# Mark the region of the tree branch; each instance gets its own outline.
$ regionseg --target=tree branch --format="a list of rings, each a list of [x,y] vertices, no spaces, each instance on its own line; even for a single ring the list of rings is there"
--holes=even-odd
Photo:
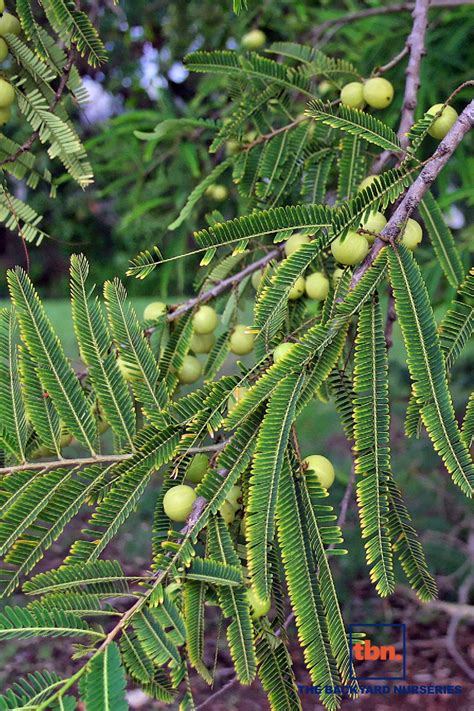
[[[365,273],[369,269],[384,246],[395,241],[399,234],[401,229],[422,199],[452,155],[463,138],[474,124],[474,99],[460,115],[451,129],[439,145],[432,157],[426,164],[410,187],[378,237],[375,240],[371,250],[365,260],[354,272],[351,284],[351,288],[355,287]]]

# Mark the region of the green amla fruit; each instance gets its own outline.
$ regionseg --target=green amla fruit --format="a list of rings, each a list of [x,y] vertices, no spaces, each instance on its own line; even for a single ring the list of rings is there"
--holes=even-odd
[[[196,334],[205,335],[213,332],[216,328],[218,324],[218,317],[216,311],[211,307],[207,305],[201,305],[194,314],[192,320],[194,331]]]
[[[414,251],[418,245],[422,240],[423,232],[420,224],[416,221],[410,218],[409,218],[406,225],[401,237],[401,241],[406,247],[412,251]]]
[[[288,293],[288,300],[296,300],[300,298],[305,292],[305,280],[303,276],[298,277]]]
[[[197,358],[191,355],[186,355],[184,358],[183,363],[177,374],[178,379],[181,384],[191,384],[197,381],[201,377],[202,371],[202,364]]]
[[[393,100],[394,92],[393,86],[389,81],[382,77],[373,77],[375,78],[368,79],[363,86],[363,97],[366,103],[373,108],[378,109],[383,109],[389,106]]]
[[[276,347],[273,352],[273,357],[274,363],[277,363],[285,357],[289,353],[293,350],[295,344],[287,342],[283,342]]]
[[[343,242],[339,236],[331,244],[331,251],[336,261],[345,265],[355,265],[361,262],[366,256],[369,250],[369,243],[365,237],[353,231],[349,231]]]
[[[166,314],[167,308],[166,304],[158,301],[159,302],[151,302],[145,307],[143,317],[145,321],[155,321],[165,314]]]
[[[133,382],[140,379],[140,373],[132,368],[129,364],[125,362],[123,358],[119,356],[116,361],[118,367],[124,378],[127,382]]]
[[[18,36],[21,32],[22,28],[20,23],[18,19],[15,15],[5,12],[0,16],[0,36],[8,34],[12,34]]]
[[[306,277],[305,288],[307,296],[312,299],[320,301],[326,299],[329,291],[329,279],[321,272],[315,272]]]
[[[229,525],[234,522],[235,516],[235,510],[226,499],[220,507],[219,511],[223,518],[226,524]]]
[[[206,191],[206,195],[212,199],[217,202],[222,202],[227,199],[229,193],[227,188],[225,185],[215,184],[208,187]]]
[[[254,29],[244,35],[241,40],[241,47],[246,50],[253,51],[260,49],[265,45],[267,39],[265,34],[262,30],[258,29]]]
[[[310,242],[309,236],[298,233],[294,234],[285,242],[284,249],[286,256],[290,256],[294,252],[298,251],[303,245]]]
[[[190,348],[194,353],[199,354],[205,354],[210,352],[215,344],[216,338],[214,333],[204,334],[198,334],[194,333],[191,339],[190,344]]]
[[[11,118],[11,110],[9,107],[7,108],[0,109],[0,125],[2,126],[6,124]]]
[[[372,233],[380,233],[387,223],[385,216],[381,212],[374,211],[369,214],[369,216],[362,220],[360,224],[360,228],[368,231]],[[375,239],[375,234],[363,234],[371,245]]]
[[[240,486],[234,485],[230,490],[226,496],[226,500],[236,512],[238,510],[242,507],[242,491]]]
[[[250,327],[240,324],[235,326],[234,330],[229,340],[229,344],[231,352],[237,355],[247,355],[253,351],[255,338],[254,334],[250,332]]]
[[[254,588],[250,587],[247,591],[247,598],[249,603],[252,610],[252,616],[255,618],[259,618],[265,616],[269,612],[271,607],[271,603],[270,599],[262,600],[257,594]]]
[[[303,464],[306,465],[306,469],[313,471],[316,475],[320,483],[327,489],[331,487],[335,479],[335,473],[334,468],[329,459],[321,455],[310,455],[303,460]]]
[[[230,414],[240,401],[243,400],[248,392],[248,388],[244,386],[237,386],[232,392],[228,400],[228,414]]]
[[[368,187],[378,180],[378,176],[376,175],[369,175],[361,181],[358,187],[359,192],[360,191]]]
[[[165,514],[173,521],[180,522],[184,522],[190,514],[196,497],[196,494],[192,487],[185,485],[178,485],[169,489],[166,493],[163,499],[163,506]]]
[[[458,114],[455,109],[450,106],[445,106],[442,104],[435,104],[429,109],[427,113],[433,116],[442,110],[440,116],[433,122],[427,132],[433,137],[439,140],[443,139],[452,127],[458,118]]]
[[[8,46],[6,42],[3,38],[0,37],[0,62],[5,60],[7,58],[9,50]]]
[[[203,478],[209,467],[209,460],[205,453],[199,453],[194,456],[189,465],[186,471],[186,478],[190,481],[194,483],[199,483]]]
[[[345,85],[344,85],[340,93],[340,99],[343,104],[351,108],[362,109],[364,105],[363,84],[359,82],[351,82]]]
[[[0,108],[6,108],[10,107],[13,103],[15,99],[15,91],[12,85],[4,79],[0,77]]]

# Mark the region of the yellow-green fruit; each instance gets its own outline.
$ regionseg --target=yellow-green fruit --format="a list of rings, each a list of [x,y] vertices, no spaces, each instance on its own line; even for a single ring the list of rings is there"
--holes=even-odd
[[[443,109],[441,114],[431,125],[428,132],[431,136],[439,140],[443,139],[457,120],[458,114],[455,109],[450,106],[446,106],[443,108],[443,104],[435,104],[426,112],[434,116]]]
[[[259,618],[265,615],[269,612],[271,607],[271,603],[270,599],[262,600],[257,594],[253,587],[250,587],[247,591],[247,598],[251,608],[252,608],[252,616],[255,618]]]
[[[116,361],[118,367],[126,381],[131,382],[136,380],[140,377],[138,372],[136,371],[127,363],[119,356]]]
[[[226,497],[226,500],[236,512],[238,510],[242,507],[242,491],[240,486],[234,485],[230,490]]]
[[[303,460],[303,463],[307,465],[307,469],[314,471],[320,483],[327,489],[329,489],[335,480],[335,473],[334,468],[329,459],[321,455],[310,455]]]
[[[206,195],[217,202],[221,202],[225,200],[228,196],[228,190],[226,185],[215,184],[208,187],[206,191]]]
[[[191,512],[193,504],[196,498],[196,493],[190,486],[184,485],[178,485],[169,489],[166,493],[163,499],[163,506],[165,514],[173,521],[179,522],[183,522],[187,519]]]
[[[144,311],[143,317],[145,321],[149,320],[151,321],[155,321],[165,314],[167,310],[166,304],[162,302],[152,302],[147,305]]]
[[[323,96],[330,92],[333,87],[333,85],[328,81],[322,81],[318,86],[319,93]]]
[[[61,434],[59,445],[61,450],[62,449],[68,447],[72,442],[73,441],[73,437],[70,433],[66,433]]]
[[[15,98],[15,92],[13,86],[3,78],[0,78],[0,108],[8,108],[14,102]]]
[[[8,46],[6,42],[3,38],[0,38],[0,61],[4,61],[8,55]]]
[[[387,223],[385,216],[379,212],[371,212],[368,217],[361,221],[360,228],[375,233],[379,233]],[[375,236],[370,234],[365,234],[366,239],[371,243],[373,243],[375,239]]]
[[[309,236],[298,233],[294,234],[285,242],[284,249],[286,256],[288,256],[294,252],[298,251],[303,245],[310,242]]]
[[[181,384],[191,384],[195,382],[200,378],[202,371],[202,363],[195,357],[190,355],[186,355],[183,361],[183,363],[177,374],[178,379]]]
[[[418,245],[422,240],[422,229],[419,223],[413,219],[409,218],[408,220],[401,238],[401,242],[409,249],[412,251],[415,250]]]
[[[369,250],[369,243],[365,237],[353,231],[349,231],[343,241],[339,237],[334,240],[331,245],[331,251],[336,261],[345,265],[355,265],[361,262],[365,257]]]
[[[373,77],[375,78],[368,79],[363,86],[363,97],[369,106],[376,109],[383,109],[389,106],[393,100],[394,92],[393,86],[389,81],[382,77]]]
[[[248,332],[249,327],[244,325],[237,325],[234,329],[229,342],[231,352],[237,355],[245,355],[253,351],[255,337],[253,333]]]
[[[228,414],[230,414],[240,401],[244,399],[248,391],[248,388],[243,386],[237,386],[232,392],[229,398],[228,403]]]
[[[47,447],[44,445],[39,446],[39,447],[32,451],[31,455],[30,455],[32,459],[39,459],[47,457],[54,456],[55,453]]]
[[[99,417],[97,421],[97,426],[99,434],[103,434],[108,430],[110,426],[108,422],[102,417]]]
[[[342,103],[352,108],[361,109],[364,105],[363,84],[359,82],[350,82],[343,87],[340,93],[340,99]]]
[[[215,343],[216,339],[214,333],[210,333],[208,334],[193,334],[190,343],[190,347],[192,351],[197,354],[205,354],[210,352]]]
[[[286,342],[282,342],[276,347],[273,352],[273,357],[274,363],[277,363],[285,357],[289,353],[293,350],[295,344],[290,343]]]
[[[288,294],[288,300],[296,300],[300,298],[304,294],[305,290],[305,281],[304,277],[300,276],[295,282],[291,288]]]
[[[254,29],[244,35],[241,40],[241,45],[243,49],[252,51],[260,49],[265,45],[266,41],[266,36],[264,32],[258,29]]]
[[[368,176],[362,180],[358,187],[359,192],[360,191],[368,187],[378,180],[378,176],[374,175],[370,175]]]
[[[226,524],[229,525],[234,522],[235,516],[235,510],[226,499],[220,507],[219,511],[223,518]]]
[[[201,305],[193,316],[192,321],[195,333],[201,335],[205,335],[213,332],[216,328],[218,324],[218,317],[216,311],[211,307],[207,305]]]
[[[4,0],[0,0],[0,13],[3,13],[5,8],[5,4]]]
[[[6,12],[4,12],[0,18],[0,36],[8,34],[19,35],[21,32],[21,24],[16,16]]]
[[[251,279],[251,283],[256,292],[257,291],[260,285],[261,281],[263,277],[263,272],[259,270],[253,273]]]
[[[0,109],[0,125],[2,126],[6,124],[11,118],[11,109],[9,108],[4,108]]]
[[[329,279],[321,272],[314,272],[305,279],[305,288],[307,296],[312,299],[319,300],[323,300],[327,297],[329,290]]]
[[[230,156],[230,155],[234,155],[240,152],[241,148],[241,144],[238,141],[234,140],[230,140],[225,143],[226,154]],[[216,186],[219,187],[223,187],[221,186]]]
[[[340,268],[336,268],[333,273],[332,278],[333,285],[336,286],[339,280],[342,276],[344,274],[344,270]]]
[[[199,483],[207,471],[209,467],[209,460],[207,456],[203,453],[199,453],[194,456],[189,465],[186,471],[186,478],[190,481],[194,483]]]

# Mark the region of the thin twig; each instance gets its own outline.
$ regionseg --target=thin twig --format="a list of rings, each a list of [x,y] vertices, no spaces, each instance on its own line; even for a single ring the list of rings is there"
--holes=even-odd
[[[403,60],[405,56],[407,56],[409,49],[406,44],[401,51],[396,55],[388,62],[386,64],[376,68],[374,72],[374,76],[377,76],[386,72],[391,69]]]

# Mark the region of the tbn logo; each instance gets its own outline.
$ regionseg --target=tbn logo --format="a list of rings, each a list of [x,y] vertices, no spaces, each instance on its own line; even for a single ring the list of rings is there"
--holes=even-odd
[[[391,679],[404,680],[406,676],[406,624],[393,624],[359,623],[349,625],[349,630],[351,661],[354,667],[357,680],[387,680]],[[362,662],[376,662],[373,670],[374,676],[361,676],[358,672]],[[360,640],[360,632],[365,633],[365,639]],[[384,638],[382,644],[381,637]],[[396,642],[392,641],[396,637]]]

